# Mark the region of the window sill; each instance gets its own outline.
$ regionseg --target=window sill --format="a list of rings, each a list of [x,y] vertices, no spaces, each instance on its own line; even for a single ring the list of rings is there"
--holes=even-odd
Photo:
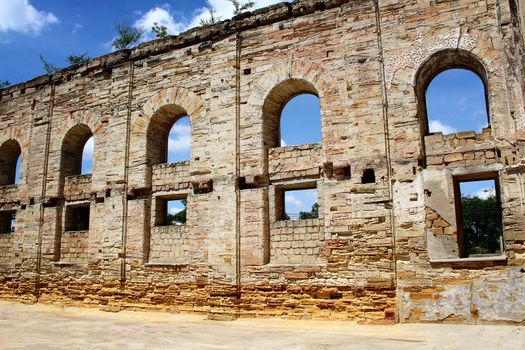
[[[189,271],[189,262],[180,261],[182,262],[164,263],[145,263],[144,266],[147,269],[168,270]]]
[[[19,185],[20,184],[7,184],[5,185],[0,185],[0,190],[2,190],[17,189]]]
[[[72,262],[62,261],[58,261],[53,263],[53,265],[57,267],[66,267],[83,268],[87,268],[89,264],[85,263]]]
[[[430,259],[431,264],[432,263],[465,263],[472,262],[503,261],[507,261],[508,257],[504,254],[502,255],[487,256],[479,257],[459,258],[437,259]]]
[[[189,265],[189,262],[185,261],[182,261],[178,262],[169,262],[171,263],[166,262],[164,263],[160,262],[156,263],[150,262],[143,264],[148,267],[153,266],[151,267],[158,266],[184,266]]]
[[[499,266],[503,266],[507,264],[508,257],[504,254],[500,255],[478,257],[460,258],[438,259],[431,259],[430,264],[434,266],[446,266],[459,269],[463,268],[476,269],[481,269],[487,267]]]
[[[189,167],[190,165],[190,160],[186,160],[184,161],[175,162],[167,163],[163,163],[153,164],[152,167],[154,169],[161,169],[174,168],[178,168]]]
[[[261,266],[248,266],[254,271],[258,271],[281,272],[292,271],[315,272],[320,272],[322,268],[326,266],[326,263],[322,262],[316,262],[286,263],[274,262],[270,262],[266,264]]]
[[[81,235],[87,235],[89,234],[89,230],[65,230],[64,233],[67,234],[72,235],[76,234]]]

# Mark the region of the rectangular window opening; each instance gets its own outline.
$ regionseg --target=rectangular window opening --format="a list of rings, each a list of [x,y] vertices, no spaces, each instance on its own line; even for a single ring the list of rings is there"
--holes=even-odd
[[[470,257],[497,255],[503,253],[502,219],[501,206],[498,182],[497,177],[478,177],[455,179],[454,185],[455,189],[456,207],[458,234],[458,242],[462,258]]]
[[[89,231],[90,211],[90,207],[89,203],[84,205],[76,206],[66,206],[66,212],[65,231]]]
[[[281,207],[279,211],[281,214],[279,220],[296,220],[317,219],[319,216],[319,209],[317,188],[309,188],[307,189],[303,189],[283,190],[280,200]]]
[[[16,212],[14,211],[2,211],[4,212],[0,212],[0,234],[9,234],[14,232],[15,231],[16,223]]]
[[[156,219],[156,226],[179,226],[186,225],[187,219],[187,197],[174,199],[172,198],[157,198],[156,203],[157,208]]]

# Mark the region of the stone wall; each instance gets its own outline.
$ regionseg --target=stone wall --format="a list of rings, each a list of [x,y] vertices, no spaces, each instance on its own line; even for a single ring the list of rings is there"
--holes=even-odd
[[[61,239],[60,256],[60,262],[67,263],[86,263],[88,258],[88,243],[89,231],[68,231],[63,234]]]
[[[323,223],[318,219],[310,219],[306,220],[286,220],[278,221],[270,227],[270,263],[283,264],[302,264],[323,263],[324,248],[324,236]]]
[[[206,313],[213,317],[262,316],[346,319],[372,323],[440,321],[472,323],[483,322],[525,323],[524,275],[520,270],[525,264],[525,145],[525,125],[521,7],[514,1],[490,0],[433,1],[299,0],[243,14],[233,19],[107,55],[0,91],[0,144],[12,139],[19,143],[23,158],[20,184],[0,188],[0,211],[17,211],[16,232],[0,235],[0,298],[92,306],[108,310],[143,308]],[[467,131],[451,135],[428,134],[422,96],[429,79],[437,70],[468,63],[485,79],[491,125],[479,134]],[[454,203],[454,178],[488,172],[498,177],[502,208],[504,251],[501,255],[470,259],[460,258]],[[320,98],[322,143],[278,148],[279,112],[288,99],[301,92],[317,94]],[[192,133],[190,161],[163,165],[164,129],[182,115],[190,116]],[[280,216],[283,190],[318,188],[319,219],[291,221]],[[79,143],[92,133],[95,142],[93,176],[70,176],[74,165],[67,160]],[[188,200],[188,219],[185,226],[159,226],[159,201],[183,198]],[[80,205],[90,207],[89,232],[67,232],[67,208]]]
[[[269,150],[268,161],[268,171],[270,180],[275,181],[290,179],[313,178],[319,178],[320,173],[321,155],[321,147],[317,144],[274,148]]]
[[[13,260],[15,257],[13,244],[15,243],[11,234],[5,234],[5,233],[0,235],[0,246],[1,250],[0,257],[0,262],[4,263],[4,264],[9,262]]]
[[[91,175],[79,175],[77,176],[70,176],[65,179],[64,190],[64,196],[66,200],[71,201],[85,200],[89,200],[91,195],[91,188],[92,184]]]

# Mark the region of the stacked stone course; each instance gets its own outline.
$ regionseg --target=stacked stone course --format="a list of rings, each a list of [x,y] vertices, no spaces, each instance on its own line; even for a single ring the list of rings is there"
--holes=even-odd
[[[347,319],[371,323],[418,322],[525,323],[525,275],[520,271],[525,264],[525,145],[523,4],[515,0],[438,1],[298,0],[243,14],[229,20],[93,59],[89,63],[0,90],[0,145],[15,139],[22,151],[21,183],[0,188],[0,212],[17,211],[16,232],[0,234],[0,299],[98,307],[105,310],[144,309],[206,313],[212,318],[273,317]],[[429,134],[422,95],[430,78],[442,69],[471,64],[486,85],[490,126],[478,134],[467,130],[453,135]],[[502,208],[504,252],[496,256],[474,259],[459,259],[453,183],[458,176],[492,173],[499,179]],[[286,102],[298,93],[315,93],[321,102],[321,143],[278,148],[279,113]],[[182,163],[163,164],[162,130],[184,114],[191,118],[191,160]],[[281,220],[283,190],[317,188],[319,201],[319,219],[293,221]],[[95,144],[92,176],[70,176],[64,154],[92,133]],[[185,226],[161,226],[156,218],[159,201],[185,198],[188,202],[188,220]],[[89,231],[66,232],[66,208],[77,205],[90,206]]]

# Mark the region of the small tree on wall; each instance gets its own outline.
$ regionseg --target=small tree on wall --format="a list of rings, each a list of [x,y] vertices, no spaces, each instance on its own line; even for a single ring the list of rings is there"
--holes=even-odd
[[[88,53],[86,53],[79,55],[73,54],[69,55],[66,59],[70,66],[71,65],[77,65],[84,64],[88,62],[89,62],[90,58],[87,54]]]
[[[42,54],[39,55],[40,59],[43,65],[43,67],[47,74],[51,75],[55,73],[60,70],[57,66],[49,62],[44,58]]]
[[[160,25],[156,22],[154,22],[152,27],[151,29],[154,34],[155,32],[156,38],[160,38],[159,39],[167,37],[168,34],[166,26]]]
[[[7,80],[2,80],[4,81],[0,81],[0,89],[6,88],[7,87],[11,85],[11,83]]]
[[[208,5],[205,7],[209,14],[209,17],[204,19],[201,19],[200,22],[201,25],[209,25],[214,24],[218,22],[222,19],[220,16],[215,16],[216,12],[214,8],[212,6]]]
[[[112,44],[117,50],[127,49],[130,45],[139,41],[143,34],[143,30],[132,26],[122,22],[115,22],[115,29],[117,33],[117,37],[113,39]]]
[[[242,1],[236,0],[229,0],[234,6],[234,14],[235,16],[240,14],[252,8],[255,4],[255,2],[253,1],[247,1],[243,3],[240,2]]]

